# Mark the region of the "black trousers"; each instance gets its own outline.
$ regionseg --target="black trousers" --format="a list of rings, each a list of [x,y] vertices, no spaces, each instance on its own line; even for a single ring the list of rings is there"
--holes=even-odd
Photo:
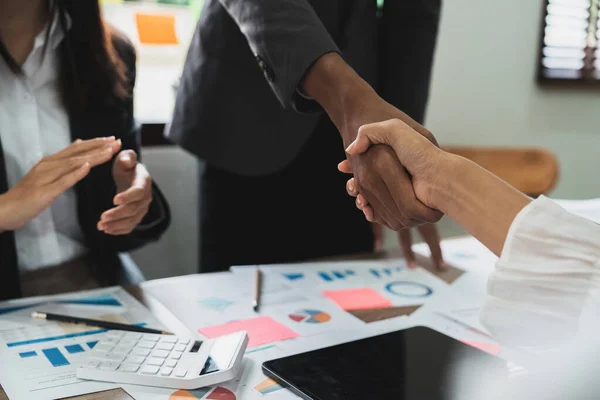
[[[347,195],[345,186],[348,176],[337,171],[337,164],[346,157],[339,132],[327,117],[323,116],[316,127],[314,133],[293,162],[283,170],[267,176],[248,177],[235,174],[207,165],[201,177],[200,226],[200,272],[226,271],[231,265],[250,265],[295,262],[318,258],[373,251],[373,235],[371,227],[360,211],[355,208],[354,199]]]

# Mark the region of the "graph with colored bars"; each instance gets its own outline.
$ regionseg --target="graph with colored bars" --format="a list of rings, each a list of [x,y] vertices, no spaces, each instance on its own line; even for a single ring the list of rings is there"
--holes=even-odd
[[[373,268],[369,269],[369,273],[373,276],[377,278],[381,278],[390,277],[397,273],[401,272],[407,269],[404,267],[399,266],[401,267],[379,268]]]
[[[40,357],[46,361],[54,368],[66,366],[76,363],[82,354],[93,349],[98,342],[96,339],[84,342],[61,346],[42,348],[38,350],[30,350],[20,351],[18,354],[21,359],[27,359],[38,362]]]

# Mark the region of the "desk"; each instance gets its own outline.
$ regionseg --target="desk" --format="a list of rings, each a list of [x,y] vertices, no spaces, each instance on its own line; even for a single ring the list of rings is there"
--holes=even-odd
[[[136,286],[126,288],[126,290],[145,306],[166,326],[177,335],[189,336],[189,330],[167,310],[163,304],[159,302],[141,288],[141,287]],[[86,400],[132,400],[131,396],[121,389],[115,389],[109,391],[75,397],[71,399]],[[381,252],[374,254],[364,254],[351,257],[333,258],[321,261],[383,260],[397,258],[400,254],[399,250],[387,252]],[[439,278],[448,283],[454,282],[463,272],[454,268],[452,268],[442,273],[434,270],[428,259],[421,256],[417,256],[419,262],[425,269],[435,273]],[[173,282],[167,279],[163,282],[159,281],[155,281],[152,286],[153,293],[163,293],[171,296],[173,292],[172,288]],[[185,278],[179,278],[177,290],[181,292],[186,292],[186,282]],[[7,399],[6,395],[0,387],[0,400]],[[377,321],[378,317],[376,315],[368,317],[372,321]],[[380,319],[386,319],[385,315]]]

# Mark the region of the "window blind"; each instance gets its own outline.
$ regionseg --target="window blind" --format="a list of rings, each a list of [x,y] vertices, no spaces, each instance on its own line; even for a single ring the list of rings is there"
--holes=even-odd
[[[542,53],[540,59],[540,80],[545,81],[552,80],[591,81],[596,82],[600,81],[600,52],[598,44],[600,37],[600,0],[546,0],[543,36],[542,43]]]

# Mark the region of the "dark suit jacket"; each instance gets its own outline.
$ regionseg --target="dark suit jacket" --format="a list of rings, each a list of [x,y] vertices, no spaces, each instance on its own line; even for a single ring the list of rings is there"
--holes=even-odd
[[[350,65],[365,79],[375,87],[386,100],[418,120],[423,120],[427,99],[442,0],[387,0],[379,16],[375,0],[206,0],[202,15],[190,47],[178,92],[173,120],[167,132],[169,138],[211,164],[239,174],[256,175],[278,171],[290,163],[311,134],[318,118],[319,105],[299,95],[298,85],[314,62],[327,52],[341,52]]]
[[[102,274],[107,284],[116,284],[121,266],[117,254],[137,248],[151,241],[157,240],[170,224],[170,214],[167,202],[157,186],[154,186],[153,200],[149,212],[142,222],[143,229],[137,229],[127,236],[110,236],[98,231],[96,227],[102,213],[113,207],[112,200],[117,192],[112,176],[112,162],[93,168],[89,175],[76,186],[78,205],[78,219],[86,240],[86,244],[105,269]],[[140,155],[140,127],[133,118],[133,100],[131,97],[118,104],[96,107],[93,111],[70,118],[72,139],[88,139],[112,135],[122,140],[123,149],[133,149]],[[0,233],[0,299],[20,298],[19,272],[17,256],[13,231]],[[135,72],[136,58],[133,46],[122,39],[114,38],[115,48],[127,66],[133,84],[135,81]],[[0,144],[0,195],[8,190],[3,152]]]

